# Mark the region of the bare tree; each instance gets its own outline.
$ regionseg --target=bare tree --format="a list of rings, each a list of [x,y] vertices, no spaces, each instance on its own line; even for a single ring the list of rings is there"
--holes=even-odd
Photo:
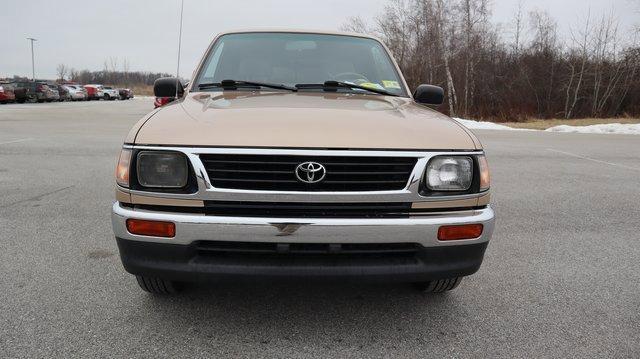
[[[59,80],[64,81],[66,76],[68,72],[68,69],[66,65],[64,64],[58,64],[56,68],[56,72]]]
[[[344,24],[339,27],[343,31],[358,33],[368,33],[368,27],[365,21],[359,16],[355,16],[349,18]]]
[[[108,58],[104,60],[103,68],[104,76],[104,82],[106,83],[110,83],[115,82],[115,78],[113,76],[114,73],[117,72],[118,68],[118,58],[116,57],[108,57]]]
[[[125,57],[123,60],[123,70],[125,79],[124,80],[126,85],[128,86],[129,81],[129,77],[130,65],[128,59]]]
[[[456,89],[451,70],[450,59],[453,55],[452,50],[453,40],[455,33],[455,25],[448,21],[450,9],[444,0],[436,0],[436,17],[435,22],[437,29],[437,35],[440,41],[442,48],[442,59],[445,71],[448,96],[448,100],[449,112],[451,116],[455,116],[457,103],[458,103]]]
[[[468,109],[473,98],[474,86],[473,75],[474,77],[474,68],[476,64],[476,57],[480,43],[483,38],[482,34],[478,34],[477,28],[481,27],[486,21],[488,14],[487,0],[462,0],[462,14],[464,25],[464,44],[466,53],[465,60],[464,90],[463,105],[462,112],[465,117],[468,113]]]
[[[388,0],[387,6],[370,27],[358,18],[349,19],[342,29],[376,34],[382,38],[394,54],[410,86],[427,83],[444,87],[446,95],[443,111],[449,114],[501,120],[523,120],[529,117],[544,118],[555,117],[574,118],[584,116],[614,116],[621,115],[640,116],[640,43],[628,40],[634,36],[621,36],[616,22],[609,16],[596,25],[589,15],[566,44],[559,39],[557,22],[545,11],[527,12],[521,0],[514,18],[515,32],[510,40],[502,37],[500,27],[490,21],[491,0]]]
[[[403,67],[408,65],[407,60],[412,54],[412,47],[415,43],[412,38],[413,33],[412,28],[413,24],[411,11],[412,3],[408,0],[391,0],[389,4],[385,7],[383,15],[378,17],[376,21],[382,36],[390,41],[386,42],[391,46],[392,50],[396,56],[399,63]]]
[[[578,70],[570,58],[568,62],[571,69],[571,73],[567,87],[564,113],[566,119],[570,119],[572,115],[579,98],[579,94],[582,86],[589,54],[588,53],[588,43],[590,32],[590,12],[589,12],[586,20],[584,29],[580,35],[580,39],[576,39],[573,35],[573,40],[579,49],[575,57],[580,61],[580,67]],[[574,80],[577,75],[577,82],[575,88],[572,88]]]
[[[524,0],[519,0],[517,7],[517,10],[515,15],[514,24],[515,28],[514,37],[514,45],[513,45],[515,56],[519,55],[522,40],[523,14],[523,8]]]
[[[117,71],[118,67],[118,58],[116,57],[109,57],[109,67],[112,72],[113,72]]]
[[[72,68],[69,71],[69,79],[72,81],[76,82],[78,81],[79,73],[76,69]]]

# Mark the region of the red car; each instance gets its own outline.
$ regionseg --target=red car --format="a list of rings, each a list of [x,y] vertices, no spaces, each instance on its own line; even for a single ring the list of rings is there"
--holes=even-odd
[[[175,100],[175,98],[173,97],[156,97],[154,103],[154,108],[157,108],[165,105]]]
[[[87,99],[90,100],[99,100],[103,98],[104,94],[102,89],[102,85],[85,85],[84,87],[87,91],[87,95],[88,95]]]
[[[12,85],[5,83],[0,83],[0,103],[3,103],[2,104],[15,102],[15,99],[14,88]]]

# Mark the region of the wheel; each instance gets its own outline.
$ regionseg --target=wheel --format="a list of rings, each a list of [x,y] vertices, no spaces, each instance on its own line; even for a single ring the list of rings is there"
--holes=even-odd
[[[104,95],[104,100],[110,100],[110,96],[107,94]]]
[[[25,103],[25,100],[23,99],[21,100],[17,100],[18,103],[21,104]]]
[[[426,282],[414,283],[414,287],[419,290],[425,293],[441,293],[455,289],[460,283],[463,277],[457,277],[455,278],[443,279]]]
[[[158,294],[165,295],[179,293],[180,289],[179,285],[175,282],[164,280],[159,278],[155,278],[137,275],[136,274],[137,283],[143,290],[153,294]]]

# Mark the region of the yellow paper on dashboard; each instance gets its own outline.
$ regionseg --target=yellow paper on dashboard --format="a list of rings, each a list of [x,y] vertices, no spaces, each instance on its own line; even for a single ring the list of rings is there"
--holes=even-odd
[[[384,89],[380,84],[374,83],[367,82],[359,84],[361,86],[374,89],[384,90]]]
[[[399,83],[396,81],[392,81],[384,80],[382,81],[385,88],[400,89]]]

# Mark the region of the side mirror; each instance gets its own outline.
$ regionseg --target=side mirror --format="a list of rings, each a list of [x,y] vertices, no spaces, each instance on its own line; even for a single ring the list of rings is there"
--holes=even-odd
[[[444,91],[441,87],[430,85],[424,85],[419,85],[414,94],[414,98],[416,102],[423,104],[432,105],[441,105],[444,101]]]
[[[183,96],[184,92],[184,88],[181,82],[176,78],[168,77],[156,79],[154,85],[154,95],[157,97],[170,97],[175,98],[177,93],[179,98]]]

